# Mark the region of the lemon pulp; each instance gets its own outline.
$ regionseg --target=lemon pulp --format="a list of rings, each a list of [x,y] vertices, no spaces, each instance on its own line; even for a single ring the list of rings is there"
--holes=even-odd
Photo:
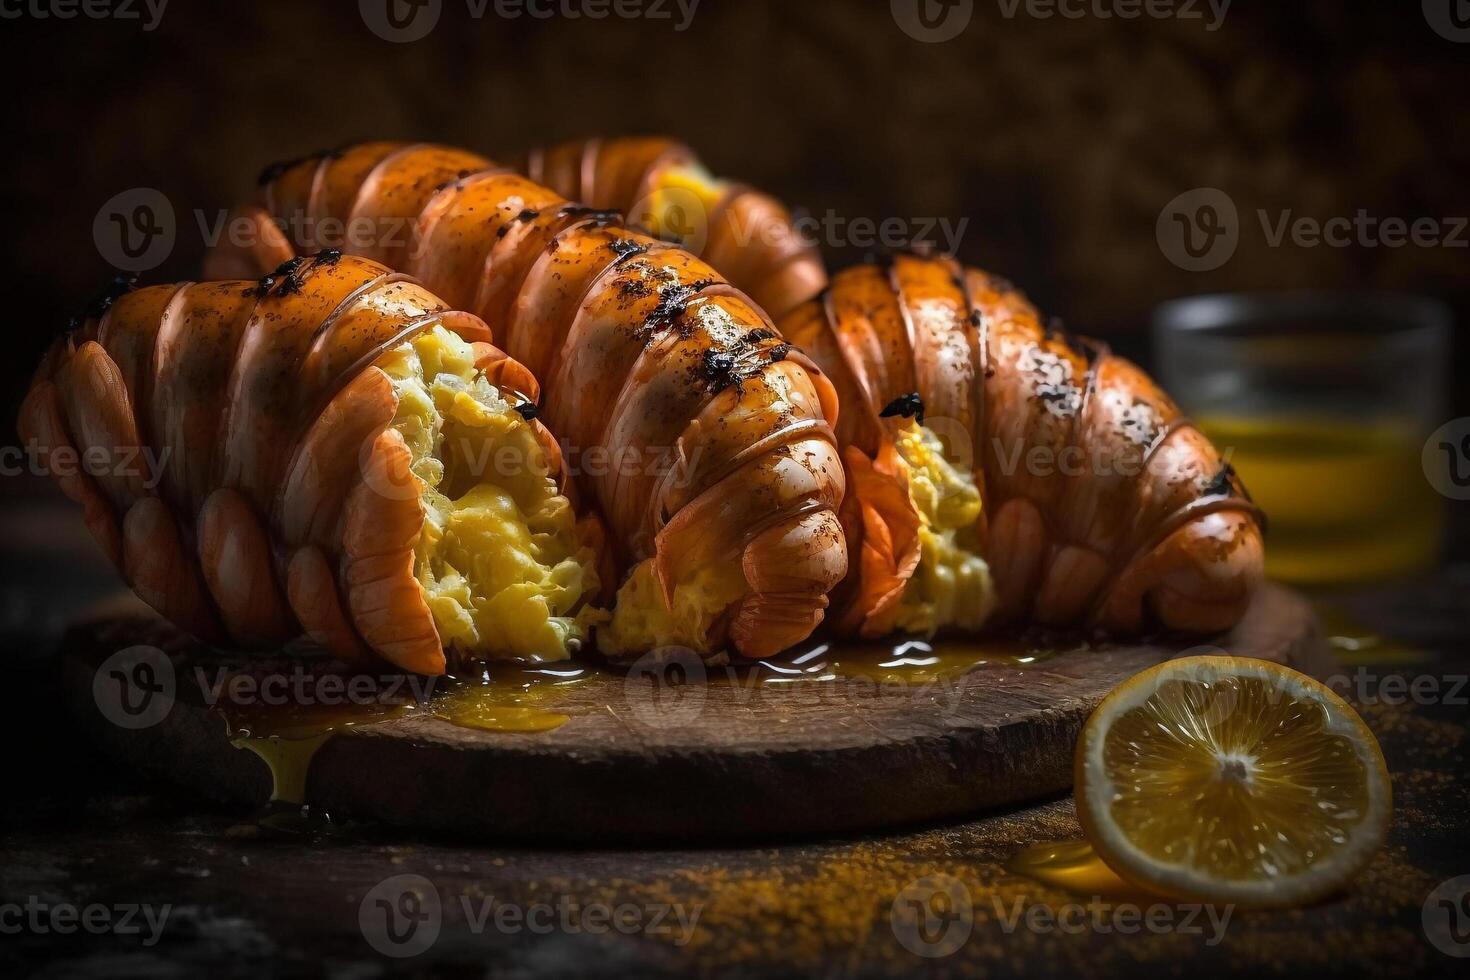
[[[426,515],[416,554],[415,570],[445,650],[475,658],[520,658],[540,661],[565,659],[584,638],[583,599],[597,590],[594,555],[579,544],[572,504],[559,490],[535,431],[513,403],[475,369],[472,345],[439,325],[390,351],[378,363],[391,379],[399,401],[393,425],[408,444]]]
[[[1387,826],[1390,795],[1387,773],[1375,739],[1348,705],[1319,683],[1273,663],[1218,657],[1169,662],[1129,682],[1100,706],[1078,749],[1078,813],[1105,859],[1127,877],[1171,892],[1269,904],[1303,901],[1340,885],[1378,848]]]
[[[910,421],[896,433],[896,447],[909,472],[909,494],[920,519],[921,559],[901,598],[896,624],[903,631],[931,636],[943,627],[952,626],[971,631],[978,630],[996,606],[995,591],[987,564],[978,553],[977,525],[982,509],[982,499],[972,474],[956,466],[947,458],[942,440],[927,427]]]

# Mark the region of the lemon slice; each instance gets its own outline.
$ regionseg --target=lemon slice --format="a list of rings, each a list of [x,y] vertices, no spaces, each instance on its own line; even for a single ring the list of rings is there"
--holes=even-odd
[[[1136,675],[1109,694],[1087,721],[1076,754],[1076,797],[1080,822],[1105,863],[1134,884],[1179,898],[1263,906],[1303,904],[1330,893],[1350,880],[1383,843],[1391,815],[1391,784],[1378,742],[1354,710],[1327,687],[1300,673],[1267,661],[1202,655],[1170,661]]]

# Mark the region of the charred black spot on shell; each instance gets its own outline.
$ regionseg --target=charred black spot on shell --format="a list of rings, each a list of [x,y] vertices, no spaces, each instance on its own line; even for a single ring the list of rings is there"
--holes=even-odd
[[[1234,493],[1233,479],[1235,471],[1230,463],[1222,463],[1221,467],[1202,489],[1202,496],[1208,497],[1225,496],[1230,496]]]
[[[303,256],[296,256],[281,263],[274,272],[258,281],[257,293],[263,296],[268,294],[274,285],[276,296],[287,296],[300,292],[303,281],[304,267],[309,260]]]
[[[248,295],[253,294],[260,297],[266,296],[275,285],[275,277],[270,274],[259,279],[255,286],[244,291],[244,295]]]
[[[717,393],[732,385],[738,386],[749,374],[742,375],[739,369],[739,361],[732,351],[710,348],[705,351],[696,372],[711,393]]]
[[[647,246],[627,238],[617,238],[610,242],[608,247],[616,254],[616,262],[621,263],[634,256],[640,255],[647,251]]]
[[[654,330],[674,322],[684,311],[690,301],[707,285],[708,281],[703,280],[690,284],[676,283],[659,289],[659,301],[645,320],[645,329]]]
[[[523,401],[515,406],[515,410],[521,417],[527,421],[535,420],[540,412],[537,407],[533,402],[527,401]]]
[[[622,222],[622,213],[616,210],[595,208],[582,205],[569,204],[563,206],[558,212],[558,216],[565,218],[590,218],[596,225],[603,226]]]
[[[527,208],[522,210],[515,216],[514,221],[525,222],[533,220],[540,215],[540,210],[532,209]]]
[[[637,277],[629,277],[621,280],[619,284],[620,295],[626,298],[637,298],[649,295],[653,292],[653,286],[645,279]]]
[[[748,332],[743,338],[743,342],[747,344],[755,344],[775,338],[776,334],[771,330],[763,328],[757,328]]]
[[[779,362],[784,360],[790,351],[790,345],[782,343],[775,346],[770,350],[770,359],[771,363]]]
[[[307,260],[301,256],[297,256],[284,261],[276,268],[272,274],[274,276],[283,276],[292,274]]]
[[[276,180],[286,172],[306,159],[297,157],[270,163],[260,171],[257,177],[257,186],[264,186]]]
[[[924,424],[924,404],[919,392],[913,392],[898,396],[880,411],[880,417],[887,418],[897,417],[910,418],[915,418],[920,425]]]
[[[310,161],[333,160],[340,158],[343,154],[343,149],[339,148],[320,150],[313,153],[293,158],[289,158],[271,163],[261,170],[257,178],[257,185],[262,186],[271,183],[296,166]]]
[[[341,250],[336,248],[327,248],[316,253],[313,257],[315,263],[330,266],[336,265],[341,259],[343,254]]]
[[[90,319],[99,319],[105,315],[117,299],[136,288],[138,276],[129,274],[115,273],[85,305],[82,312],[70,318],[67,329],[76,329]]]

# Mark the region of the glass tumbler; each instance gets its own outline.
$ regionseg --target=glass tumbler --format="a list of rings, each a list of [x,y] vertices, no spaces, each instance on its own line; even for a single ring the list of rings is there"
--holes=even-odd
[[[1281,293],[1204,295],[1167,302],[1154,311],[1153,338],[1161,382],[1234,466],[1269,521],[1266,548],[1267,573],[1273,577],[1305,585],[1328,585],[1381,580],[1426,567],[1437,558],[1443,531],[1443,499],[1428,481],[1420,458],[1426,439],[1444,419],[1451,317],[1446,306],[1428,298],[1403,294],[1306,291]]]

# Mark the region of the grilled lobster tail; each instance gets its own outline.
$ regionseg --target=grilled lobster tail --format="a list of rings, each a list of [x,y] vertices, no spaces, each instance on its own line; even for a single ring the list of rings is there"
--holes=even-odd
[[[528,177],[588,206],[619,209],[638,228],[683,244],[718,270],[777,319],[798,304],[815,296],[827,283],[826,272],[816,245],[803,240],[786,208],[775,198],[747,186],[712,179],[687,145],[663,138],[620,138],[577,141],[531,152],[515,163]]]
[[[630,226],[674,243],[701,257],[774,318],[816,295],[828,280],[817,246],[802,237],[789,211],[775,198],[744,185],[718,180],[708,173],[688,146],[663,138],[620,138],[571,142],[529,152],[511,160],[510,167],[570,199],[594,208],[620,211]],[[305,229],[292,232],[294,239],[322,247],[350,247],[355,227],[377,237],[390,237],[395,231],[375,227],[383,216],[368,209],[348,215],[349,201],[335,200],[316,183],[329,177],[338,189],[352,185],[348,170],[367,180],[373,167],[399,154],[438,152],[447,165],[445,173],[494,167],[490,160],[468,152],[389,142],[364,144],[270,166],[261,176],[269,210],[277,216],[298,218]],[[252,250],[277,255],[285,235],[270,235],[268,240],[215,249],[206,272],[212,279],[243,275],[259,265],[248,260]],[[289,174],[300,184],[282,180]]]
[[[845,482],[833,434],[838,404],[830,383],[803,354],[783,342],[764,313],[707,264],[679,247],[620,226],[616,214],[570,203],[553,191],[463,151],[424,145],[367,144],[278,168],[265,176],[263,205],[238,212],[258,233],[244,244],[225,242],[211,256],[211,269],[259,272],[292,255],[321,246],[314,229],[346,228],[346,248],[416,276],[453,304],[475,312],[494,328],[501,346],[542,381],[541,416],[563,442],[588,498],[597,501],[626,577],[610,622],[598,631],[599,649],[616,657],[675,642],[715,655],[727,642],[743,655],[764,656],[802,640],[822,618],[828,590],[846,574],[846,549],[837,513]],[[382,235],[353,238],[354,230],[378,229]]]
[[[1156,626],[1192,632],[1220,630],[1238,621],[1262,575],[1262,518],[1228,463],[1144,372],[1103,345],[1043,324],[1032,305],[1008,283],[945,258],[903,255],[837,274],[829,292],[780,321],[786,337],[805,348],[834,381],[845,409],[838,432],[852,487],[842,512],[855,562],[837,607],[850,630],[871,635],[892,629],[924,576],[930,556],[920,539],[948,501],[963,500],[964,486],[922,477],[913,448],[927,438],[980,493],[957,538],[982,556],[994,581],[994,620],[1093,626],[1128,634]],[[937,485],[940,505],[924,508]]]
[[[542,427],[504,409],[535,397],[535,379],[488,343],[489,332],[479,318],[452,310],[417,282],[372,261],[328,252],[288,261],[257,280],[160,285],[134,290],[127,281],[103,295],[45,357],[23,404],[19,424],[22,436],[45,454],[65,493],[83,505],[88,525],[125,578],[159,612],[207,641],[250,647],[274,646],[306,631],[346,660],[375,653],[408,670],[442,674],[452,642],[437,611],[424,539],[442,531],[426,514],[426,498],[436,478],[421,466],[430,457],[413,447],[427,431],[405,412],[415,381],[407,366],[439,344],[461,358],[454,375],[448,354],[433,378],[464,399],[460,437],[493,431],[533,456],[541,471],[503,484],[546,537],[545,559],[557,538],[570,554],[560,574],[579,580],[578,562],[593,565],[596,526],[573,527],[570,504],[545,478],[561,469],[557,444]],[[592,574],[562,595],[567,611],[596,588]],[[134,462],[142,451],[163,464],[152,481]],[[104,456],[105,465],[67,465],[90,453]],[[486,636],[480,649],[504,649],[504,637]],[[489,420],[493,405],[508,417]]]

